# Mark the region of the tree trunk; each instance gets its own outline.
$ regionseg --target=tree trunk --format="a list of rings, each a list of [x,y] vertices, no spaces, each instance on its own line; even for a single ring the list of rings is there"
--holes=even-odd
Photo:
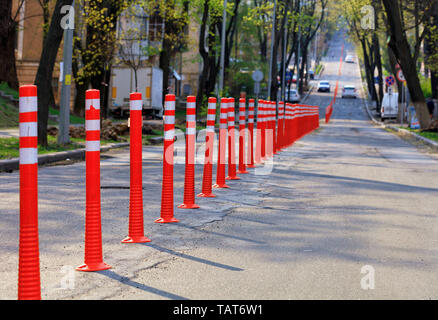
[[[378,97],[377,112],[380,113],[381,106],[384,95],[383,74],[383,70],[381,53],[380,51],[381,49],[379,39],[376,30],[373,34],[373,42],[375,61],[378,73],[379,83],[378,82],[379,88]],[[376,28],[378,19],[377,14],[376,15]]]
[[[12,10],[12,0],[0,0],[0,82],[7,82],[8,86],[18,91],[18,80],[15,61],[15,43],[17,23],[11,19]]]
[[[368,91],[373,101],[376,101],[376,94],[373,77],[371,67],[370,59],[367,48],[366,40],[367,39],[363,38],[360,40],[362,47],[362,49],[364,57],[365,75],[367,83],[368,89]]]
[[[159,66],[163,71],[163,103],[166,94],[169,94],[168,86],[169,86],[170,71],[170,67],[171,53],[170,55],[171,46],[168,40],[164,39],[163,44],[162,50],[160,53]]]
[[[424,129],[428,127],[430,122],[430,116],[426,104],[425,98],[422,90],[417,72],[416,62],[411,53],[411,49],[407,40],[404,30],[398,1],[386,0],[382,0],[387,14],[387,21],[391,37],[389,44],[398,60],[406,79],[411,99],[415,107],[417,117],[420,123],[420,127]]]
[[[436,66],[435,68],[431,68],[430,72],[431,74],[431,81],[432,93],[433,99],[438,99],[438,69]],[[427,51],[427,55],[429,55],[435,52],[436,53],[438,49],[435,44],[430,38],[431,34],[429,34],[425,41],[425,50]],[[435,0],[433,4],[432,11],[432,18],[431,16],[432,24],[433,28],[438,28],[438,0]],[[426,59],[428,58],[427,56]]]
[[[203,102],[204,89],[206,84],[209,68],[209,64],[208,53],[206,49],[205,38],[206,40],[207,25],[209,13],[209,1],[204,1],[204,6],[201,25],[200,27],[199,50],[199,52],[202,58],[203,63],[202,67],[202,71],[199,76],[197,96],[197,106],[200,106]],[[197,113],[201,109],[197,107]]]
[[[207,96],[213,93],[215,89],[218,72],[220,68],[219,63],[220,62],[217,58],[217,52],[216,48],[218,47],[216,45],[217,35],[221,33],[215,31],[219,31],[218,25],[221,25],[221,22],[218,21],[215,28],[214,24],[211,24],[210,29],[208,36],[208,46],[209,50],[208,59],[209,60],[208,67],[208,74],[207,81],[205,87],[204,96]],[[225,76],[224,81],[225,83]]]
[[[35,81],[38,88],[38,143],[43,146],[47,146],[47,128],[49,109],[51,85],[53,70],[57,55],[64,31],[61,26],[61,22],[62,16],[60,10],[63,5],[72,5],[72,0],[57,0],[53,13],[51,22],[43,48]]]
[[[224,68],[224,80],[228,78],[228,69],[229,69],[231,53],[233,48],[234,42],[234,35],[236,32],[238,15],[238,11],[241,0],[235,0],[234,7],[233,15],[229,20],[229,24],[226,31],[225,51]],[[222,26],[222,24],[219,25]]]
[[[88,83],[84,84],[81,84],[75,83],[76,94],[75,97],[73,109],[73,112],[76,116],[83,117],[85,116],[85,100],[86,90],[88,89],[89,85]]]

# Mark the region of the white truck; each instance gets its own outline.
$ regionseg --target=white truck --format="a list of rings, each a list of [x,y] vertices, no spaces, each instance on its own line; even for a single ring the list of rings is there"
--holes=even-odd
[[[381,120],[383,121],[386,119],[393,118],[397,118],[398,114],[398,108],[399,94],[397,93],[385,93],[382,103],[381,112]]]
[[[160,68],[152,67],[139,69],[137,72],[137,80],[138,82],[137,91],[142,93],[143,101],[143,115],[155,118],[162,118],[163,114],[163,107],[162,103],[163,93],[163,72]],[[129,117],[129,99],[130,93],[135,92],[135,76],[134,72],[131,68],[123,67],[115,67],[112,72],[111,91],[112,96],[110,110],[114,117],[125,118]]]

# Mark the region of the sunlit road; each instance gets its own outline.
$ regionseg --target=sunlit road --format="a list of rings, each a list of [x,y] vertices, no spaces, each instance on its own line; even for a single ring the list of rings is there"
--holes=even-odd
[[[175,210],[175,214],[183,223],[172,225],[157,225],[152,222],[159,214],[161,179],[161,148],[144,148],[144,164],[145,232],[154,241],[145,245],[126,245],[119,242],[126,236],[129,199],[129,155],[125,152],[112,154],[102,162],[102,206],[104,253],[105,261],[114,267],[108,271],[84,274],[73,271],[74,287],[70,289],[61,286],[69,271],[83,262],[84,163],[61,167],[40,168],[40,243],[43,298],[58,299],[395,299],[438,299],[438,208],[435,201],[438,188],[438,161],[436,156],[427,154],[394,135],[373,126],[366,116],[362,99],[344,100],[339,97],[334,107],[332,121],[275,157],[272,174],[266,175],[242,175],[242,180],[230,182],[231,190],[217,190],[218,199],[199,199],[201,207],[198,211]],[[1,211],[0,256],[1,299],[16,298],[18,234],[18,174],[0,174]],[[334,85],[337,79],[343,36],[338,34],[333,39],[325,62],[326,66],[322,79],[330,81]],[[358,64],[343,64],[340,86],[352,83],[361,88]],[[306,103],[320,106],[322,119],[333,94],[314,92]],[[175,170],[175,202],[182,201],[184,165],[176,165]],[[345,52],[354,53],[351,45],[345,41]],[[197,166],[197,181],[201,181],[201,166]]]

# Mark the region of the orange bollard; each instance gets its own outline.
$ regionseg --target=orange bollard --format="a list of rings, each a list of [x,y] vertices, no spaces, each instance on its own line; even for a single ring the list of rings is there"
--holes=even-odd
[[[219,139],[218,148],[218,157],[217,166],[216,183],[212,188],[230,188],[226,185],[225,174],[226,166],[225,162],[226,154],[227,130],[228,112],[228,98],[221,98],[220,115]]]
[[[283,121],[282,140],[282,149],[285,149],[287,146],[288,135],[289,129],[288,130],[289,122],[289,103],[285,103],[284,105],[283,114]]]
[[[187,96],[186,119],[186,133],[185,172],[184,195],[183,205],[182,203],[177,208],[186,209],[196,209],[201,208],[195,202],[195,154],[196,132],[196,96]]]
[[[254,157],[254,116],[255,100],[253,99],[249,99],[248,110],[248,130],[249,132],[247,148],[248,152],[247,153],[247,167],[250,168],[255,168]]]
[[[39,251],[38,224],[38,151],[37,137],[38,133],[37,124],[37,87],[34,85],[27,85],[19,87],[19,147],[20,199],[19,251],[18,278],[18,300],[41,300],[41,295]]]
[[[261,161],[264,161],[266,158],[266,105],[268,101],[263,100],[261,106],[259,107],[261,123]]]
[[[284,120],[284,106],[285,106],[284,102],[280,101],[282,102],[279,103],[278,116],[277,137],[276,147],[277,152],[281,152],[283,147],[283,140]]]
[[[244,98],[239,99],[239,164],[238,173],[241,174],[246,174],[250,173],[246,170],[245,157],[245,152],[246,120],[246,102]]]
[[[110,269],[111,266],[103,262],[102,251],[101,211],[100,174],[100,91],[94,89],[86,91],[86,107],[85,111],[86,125],[86,202],[85,225],[85,258],[84,264],[76,268],[76,270],[89,272]]]
[[[296,128],[295,117],[295,113],[293,105],[289,103],[288,105],[287,103],[287,136],[286,148],[292,145],[295,139]]]
[[[169,94],[165,96],[164,117],[164,137],[163,160],[162,196],[161,201],[161,211],[160,218],[156,219],[154,223],[176,223],[180,221],[174,217],[174,190],[173,186],[174,166],[174,148],[175,126],[175,95]]]
[[[272,118],[272,105],[276,102],[268,101],[267,102],[265,109],[265,138],[266,136],[265,152],[266,158],[270,158],[273,157],[273,131],[272,127],[273,123]]]
[[[295,116],[296,124],[295,129],[296,127],[296,132],[295,141],[299,140],[302,136],[303,126],[303,121],[302,116],[303,118],[301,107],[300,105],[296,105],[295,108]]]
[[[236,174],[236,166],[235,143],[235,98],[229,98],[228,101],[228,158],[228,175],[225,180],[241,180]]]
[[[129,233],[127,237],[120,242],[125,243],[144,243],[152,241],[144,236],[143,202],[142,164],[142,129],[143,123],[142,110],[143,102],[141,93],[136,92],[130,94],[130,196],[129,219]]]
[[[278,154],[277,147],[277,114],[276,116],[277,110],[277,104],[276,102],[272,102],[271,116],[272,122],[272,132],[273,136],[272,141],[273,146],[272,151],[273,155]]]
[[[316,108],[315,122],[315,126],[317,130],[320,126],[320,113],[319,106],[314,107]]]
[[[262,136],[263,116],[263,100],[259,99],[258,101],[257,110],[257,120],[256,141],[255,160],[255,164],[259,164],[262,163],[262,158],[261,154],[262,146]]]
[[[206,130],[206,140],[205,155],[203,177],[202,192],[196,196],[203,197],[212,198],[217,196],[212,193],[212,177],[213,159],[213,155],[215,132],[216,106],[217,102],[217,98],[209,98],[208,103],[208,108]]]
[[[285,148],[289,147],[290,143],[292,139],[292,130],[291,126],[292,118],[292,110],[290,102],[285,105],[285,132],[284,134],[285,142],[284,146]]]

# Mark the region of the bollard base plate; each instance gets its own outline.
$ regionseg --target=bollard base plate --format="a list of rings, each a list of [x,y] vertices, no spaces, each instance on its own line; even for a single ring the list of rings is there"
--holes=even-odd
[[[247,168],[256,168],[256,166],[254,165],[247,165]]]
[[[127,237],[120,242],[123,243],[145,243],[150,242],[152,241],[148,238],[144,236],[137,236],[133,237],[129,236]]]
[[[228,185],[224,184],[216,184],[211,187],[217,189],[224,188],[230,188]]]
[[[194,204],[182,204],[177,206],[178,208],[183,209],[197,209],[201,207],[199,205],[192,203]]]
[[[196,196],[198,197],[211,198],[215,198],[216,196],[215,194],[211,193],[201,193]]]
[[[228,176],[224,179],[229,180],[239,180],[242,178],[235,176],[233,177],[229,176]]]
[[[246,171],[240,171],[240,170],[236,173],[241,174],[249,174],[249,172],[245,170]]]
[[[112,268],[111,266],[103,262],[100,263],[84,264],[76,268],[77,271],[89,272],[107,270]]]
[[[180,222],[179,220],[173,217],[171,218],[159,218],[154,221],[156,223],[176,223]]]

